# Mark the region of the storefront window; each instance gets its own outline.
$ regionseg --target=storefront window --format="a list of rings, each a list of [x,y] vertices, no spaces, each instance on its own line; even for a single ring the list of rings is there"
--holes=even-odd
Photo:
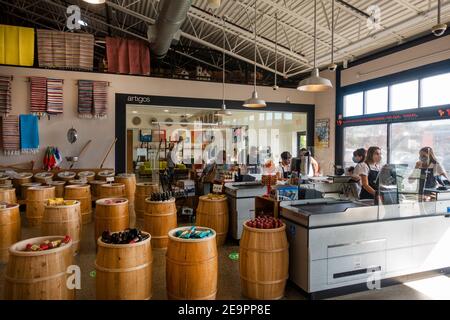
[[[428,121],[401,123],[392,124],[391,145],[391,163],[400,164],[407,164],[413,168],[419,156],[419,150],[423,147],[432,147],[439,161],[443,165],[446,170],[450,170],[450,158],[447,151],[450,150],[450,120],[435,120],[433,121]]]
[[[390,86],[390,111],[396,111],[415,108],[418,108],[418,80],[411,81],[397,84]]]
[[[344,96],[344,117],[356,116],[364,114],[363,113],[363,92],[359,92],[357,93],[351,94]]]
[[[388,110],[388,87],[384,87],[375,89],[371,90],[366,91],[366,114],[380,113],[389,111]]]
[[[347,166],[355,165],[352,161],[353,151],[359,148],[365,148],[367,149],[371,146],[377,146],[382,149],[383,163],[386,163],[387,159],[387,124],[382,124],[380,125],[372,125],[349,127],[344,128],[344,165]]]
[[[430,107],[439,106],[443,105],[450,104],[450,73],[449,73],[439,75],[425,78],[421,80],[421,107]]]

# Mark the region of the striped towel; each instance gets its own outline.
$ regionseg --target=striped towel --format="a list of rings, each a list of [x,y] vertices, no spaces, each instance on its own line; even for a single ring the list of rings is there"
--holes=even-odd
[[[9,76],[0,76],[0,116],[6,116],[10,113],[12,109],[11,104],[11,77]]]
[[[20,145],[19,122],[19,116],[15,115],[10,115],[6,117],[2,117],[1,126],[1,134],[2,132],[1,141],[1,147],[3,150],[4,154],[9,156],[14,155],[20,155]]]
[[[20,148],[23,153],[37,153],[39,150],[39,143],[38,122],[38,118],[34,115],[27,114],[25,115],[20,115]]]
[[[63,80],[59,79],[55,79],[49,78],[47,81],[47,114],[59,114],[63,113]]]
[[[94,36],[91,34],[85,34],[38,29],[37,33],[38,57],[39,67],[60,68],[88,70],[93,70],[94,52]]]
[[[43,77],[30,77],[31,87],[30,85],[31,90],[30,97],[31,101],[30,102],[30,113],[39,116],[45,115],[47,110],[47,100],[46,102],[47,94],[47,78]]]
[[[104,81],[94,81],[93,86],[94,91],[93,92],[93,107],[92,112],[95,118],[106,118],[107,116],[107,91],[108,83]]]
[[[93,95],[93,81],[89,80],[78,80],[78,116],[81,118],[92,118]]]

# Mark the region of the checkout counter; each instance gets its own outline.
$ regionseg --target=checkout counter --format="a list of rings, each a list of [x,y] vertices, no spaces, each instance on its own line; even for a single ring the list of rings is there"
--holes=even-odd
[[[381,283],[385,284],[394,278],[429,271],[450,268],[450,190],[429,190],[427,199],[421,195],[405,189],[403,180],[390,187],[396,189],[397,202],[380,203],[375,205],[373,200],[358,200],[341,194],[327,197],[321,191],[332,190],[337,187],[317,183],[313,186],[303,187],[323,195],[320,198],[281,202],[281,217],[287,226],[286,230],[290,246],[290,265],[289,278],[293,282],[312,298],[337,295],[350,291],[372,289]]]

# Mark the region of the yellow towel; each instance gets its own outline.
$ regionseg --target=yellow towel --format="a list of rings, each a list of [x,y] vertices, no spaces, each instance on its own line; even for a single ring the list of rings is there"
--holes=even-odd
[[[32,28],[19,27],[6,25],[0,25],[0,64],[5,64],[25,66],[33,66],[34,58],[34,29]]]

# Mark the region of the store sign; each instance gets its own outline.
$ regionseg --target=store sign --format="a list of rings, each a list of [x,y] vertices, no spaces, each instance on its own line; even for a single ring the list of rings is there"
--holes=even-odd
[[[80,8],[76,5],[71,5],[67,7],[66,13],[69,15],[66,22],[66,25],[69,30],[77,30],[81,29],[81,23],[80,25],[81,19],[81,12]]]
[[[213,184],[213,193],[222,193],[223,191],[223,185],[221,184]]]
[[[135,95],[133,96],[128,96],[127,98],[127,102],[129,103],[146,104],[150,103],[151,101],[150,97],[148,96],[139,96]]]

